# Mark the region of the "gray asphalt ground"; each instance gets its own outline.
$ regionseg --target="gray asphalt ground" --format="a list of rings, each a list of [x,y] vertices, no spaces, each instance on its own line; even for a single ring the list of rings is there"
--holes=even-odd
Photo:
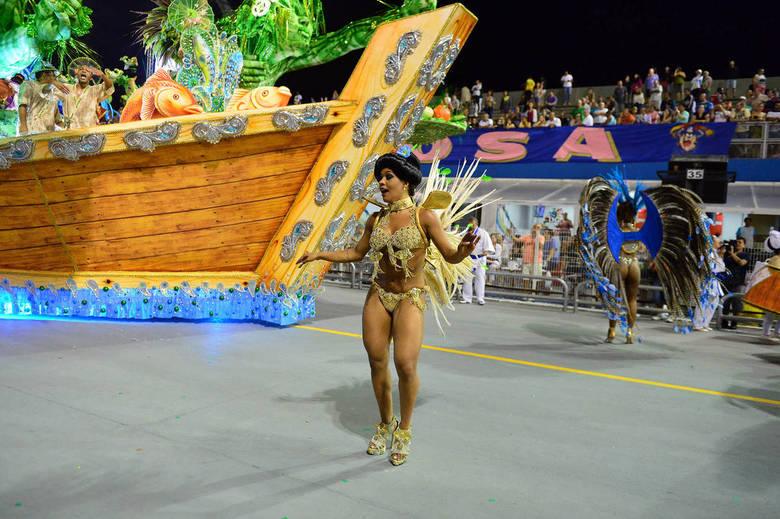
[[[427,518],[777,518],[780,514],[780,346],[761,345],[755,335],[730,331],[677,336],[667,323],[642,320],[644,343],[631,345],[601,343],[607,325],[599,313],[574,313],[524,304],[489,302],[485,307],[456,305],[445,337],[430,318],[423,343],[478,355],[472,356],[426,348],[420,358],[421,389],[415,415],[410,462],[395,469],[385,457],[366,456],[365,450],[377,413],[360,338],[295,327],[280,329],[249,323],[217,323],[30,320],[0,320],[0,517],[5,518]],[[359,335],[363,291],[328,286],[318,302],[318,317],[303,325]],[[774,404],[692,389],[771,400]],[[638,380],[604,378],[599,373]]]

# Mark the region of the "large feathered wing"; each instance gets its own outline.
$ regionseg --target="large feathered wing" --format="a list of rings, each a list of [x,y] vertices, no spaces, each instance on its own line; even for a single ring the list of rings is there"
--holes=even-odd
[[[423,206],[437,213],[444,229],[448,229],[452,224],[473,211],[482,207],[493,193],[492,191],[470,202],[468,200],[481,182],[481,177],[474,177],[479,161],[474,161],[467,168],[464,160],[452,178],[439,172],[439,160],[435,157],[422,193]],[[430,243],[426,251],[426,265],[424,272],[426,287],[437,324],[443,334],[442,319],[449,324],[444,313],[444,307],[452,309],[452,300],[460,280],[471,279],[473,263],[470,257],[456,264],[448,263],[434,244]],[[457,247],[462,238],[450,230],[446,235],[452,247]]]
[[[701,208],[701,200],[694,193],[676,186],[664,185],[642,191],[641,198],[648,207],[648,215],[657,214],[657,225],[636,233],[636,237],[645,244],[665,292],[666,302],[671,313],[678,317],[692,315],[691,308],[706,298],[704,292],[713,278],[712,267],[712,239],[709,233],[709,220]],[[578,229],[579,253],[585,265],[586,275],[593,280],[610,317],[626,325],[625,287],[620,274],[620,265],[613,252],[617,247],[610,247],[610,213],[622,191],[615,188],[615,180],[596,177],[588,182],[580,197],[580,225]]]

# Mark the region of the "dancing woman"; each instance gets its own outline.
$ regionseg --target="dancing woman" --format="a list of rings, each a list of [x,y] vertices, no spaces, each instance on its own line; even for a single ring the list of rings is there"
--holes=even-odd
[[[447,263],[458,264],[466,260],[474,249],[478,238],[476,234],[466,233],[456,246],[443,228],[439,217],[431,210],[416,206],[412,199],[415,189],[422,180],[419,159],[408,152],[406,156],[398,153],[388,153],[378,159],[373,172],[386,207],[368,217],[364,233],[356,246],[351,249],[329,252],[305,252],[297,263],[302,264],[317,260],[341,263],[359,261],[367,255],[374,264],[372,284],[365,301],[362,318],[363,340],[370,364],[372,383],[380,414],[380,422],[376,424],[376,432],[369,443],[367,453],[373,455],[385,454],[388,433],[392,435],[390,463],[400,465],[408,459],[411,440],[411,420],[419,385],[417,365],[422,343],[426,292],[430,292],[425,276],[426,252],[431,241]],[[393,413],[391,387],[392,381],[389,365],[389,343],[392,338],[394,346],[394,363],[398,374],[401,412],[400,422]]]
[[[690,308],[709,298],[709,293],[716,284],[712,283],[714,265],[709,220],[701,209],[701,200],[692,192],[668,184],[644,190],[639,185],[632,195],[621,173],[616,170],[609,174],[591,179],[583,190],[580,199],[580,225],[577,231],[580,255],[584,263],[586,274],[594,283],[607,309],[609,328],[606,342],[613,342],[615,335],[615,328],[618,322],[625,331],[627,344],[633,342],[637,312],[637,296],[640,279],[639,255],[647,251],[662,284],[670,310],[676,317],[693,316]],[[646,209],[646,219],[641,229],[637,229],[635,223],[637,212],[643,205]]]

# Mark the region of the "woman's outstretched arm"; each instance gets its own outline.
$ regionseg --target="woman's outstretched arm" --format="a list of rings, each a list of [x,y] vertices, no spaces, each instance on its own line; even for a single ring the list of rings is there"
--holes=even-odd
[[[313,261],[321,260],[338,263],[347,263],[362,260],[368,251],[370,235],[375,222],[377,213],[373,213],[368,219],[362,236],[354,248],[335,251],[306,252],[300,257],[296,263],[300,265]]]
[[[466,233],[457,247],[453,247],[450,243],[438,217],[433,211],[425,209],[420,209],[420,221],[428,235],[448,263],[458,263],[470,255],[473,251],[479,239],[479,235],[475,233],[476,229],[468,231]]]

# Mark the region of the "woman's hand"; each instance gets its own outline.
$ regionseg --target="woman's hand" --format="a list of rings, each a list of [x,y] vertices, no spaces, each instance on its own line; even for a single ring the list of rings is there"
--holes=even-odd
[[[475,232],[468,231],[463,237],[457,248],[458,255],[465,259],[467,257],[473,252],[477,243],[479,239],[479,235]]]
[[[320,259],[317,252],[310,252],[306,251],[296,262],[297,265],[301,266],[309,262],[314,261]]]

